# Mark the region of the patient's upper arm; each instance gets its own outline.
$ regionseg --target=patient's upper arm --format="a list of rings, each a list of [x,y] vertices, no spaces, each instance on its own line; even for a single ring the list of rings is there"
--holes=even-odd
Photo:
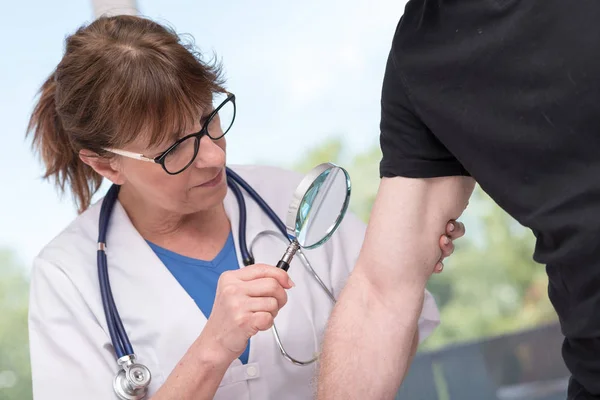
[[[398,177],[382,179],[371,215],[364,244],[357,266],[370,280],[382,288],[397,284],[398,278],[404,281],[414,279],[420,282],[430,276],[436,263],[442,255],[438,244],[440,236],[444,234],[446,225],[449,220],[458,218],[465,209],[474,186],[474,179],[463,176],[432,178],[412,178]]]

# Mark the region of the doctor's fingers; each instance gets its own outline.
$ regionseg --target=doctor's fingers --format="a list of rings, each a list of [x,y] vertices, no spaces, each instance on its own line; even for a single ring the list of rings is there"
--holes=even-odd
[[[274,319],[276,317],[280,308],[279,303],[277,299],[273,297],[254,297],[248,299],[247,305],[250,311],[254,313],[259,312],[267,312],[271,314]]]
[[[241,280],[250,281],[262,278],[272,278],[278,281],[283,287],[289,289],[295,285],[287,273],[287,272],[281,269],[270,265],[262,264],[255,264],[235,271],[236,277]]]
[[[274,318],[271,313],[265,312],[254,312],[251,320],[252,328],[256,331],[265,331],[269,329],[273,326],[274,322]]]
[[[245,292],[248,296],[258,298],[271,297],[276,299],[278,304],[279,308],[283,307],[287,302],[287,293],[284,287],[282,287],[278,281],[272,278],[262,278],[250,282],[246,282],[244,286]]]

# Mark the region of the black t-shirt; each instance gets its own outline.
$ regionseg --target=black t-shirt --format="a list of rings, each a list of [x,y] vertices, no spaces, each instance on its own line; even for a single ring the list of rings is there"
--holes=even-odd
[[[381,144],[383,155],[380,167],[381,175],[421,178],[470,174],[500,206],[537,236],[535,259],[542,263],[575,265],[600,260],[600,0],[464,0],[444,1],[410,0],[396,30],[387,66],[382,94]]]

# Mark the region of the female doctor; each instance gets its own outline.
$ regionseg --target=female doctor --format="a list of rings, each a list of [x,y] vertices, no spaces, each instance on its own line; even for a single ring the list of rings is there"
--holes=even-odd
[[[112,384],[118,369],[99,287],[97,263],[99,217],[102,201],[90,206],[91,198],[105,178],[121,188],[110,219],[105,248],[114,300],[138,361],[152,371],[147,397],[155,399],[311,399],[315,366],[297,366],[283,358],[269,329],[275,320],[283,345],[294,358],[310,359],[318,349],[333,303],[296,256],[288,273],[272,266],[282,255],[287,245],[279,238],[264,235],[252,248],[256,264],[241,268],[238,202],[226,184],[226,134],[234,120],[225,111],[235,111],[235,97],[224,90],[217,66],[207,64],[171,30],[149,20],[130,16],[100,18],[67,38],[64,56],[43,86],[28,129],[46,167],[45,177],[54,179],[60,189],[72,191],[81,214],[38,254],[32,272],[29,325],[34,399],[103,399],[117,398]],[[306,254],[327,287],[336,297],[352,270],[366,228],[354,215],[348,215],[329,242]],[[239,166],[231,168],[257,191],[280,217],[284,216],[293,193],[302,176],[275,168]],[[261,232],[275,228],[256,203],[247,198],[246,242],[251,243]],[[427,293],[419,324],[418,340],[423,340],[439,322],[434,299]],[[463,236],[463,224],[452,221],[440,240],[441,260],[453,251],[451,240]]]

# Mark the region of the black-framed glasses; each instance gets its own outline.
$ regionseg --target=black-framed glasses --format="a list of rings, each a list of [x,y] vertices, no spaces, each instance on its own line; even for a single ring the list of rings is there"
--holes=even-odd
[[[156,163],[160,164],[167,173],[171,175],[175,175],[181,173],[191,165],[198,154],[201,139],[205,134],[213,140],[217,140],[223,137],[230,129],[235,119],[236,113],[235,95],[230,92],[213,94],[213,104],[214,110],[204,120],[200,131],[186,136],[178,140],[158,156],[153,158],[140,154],[118,149],[105,149],[105,150],[119,155],[144,161]]]

